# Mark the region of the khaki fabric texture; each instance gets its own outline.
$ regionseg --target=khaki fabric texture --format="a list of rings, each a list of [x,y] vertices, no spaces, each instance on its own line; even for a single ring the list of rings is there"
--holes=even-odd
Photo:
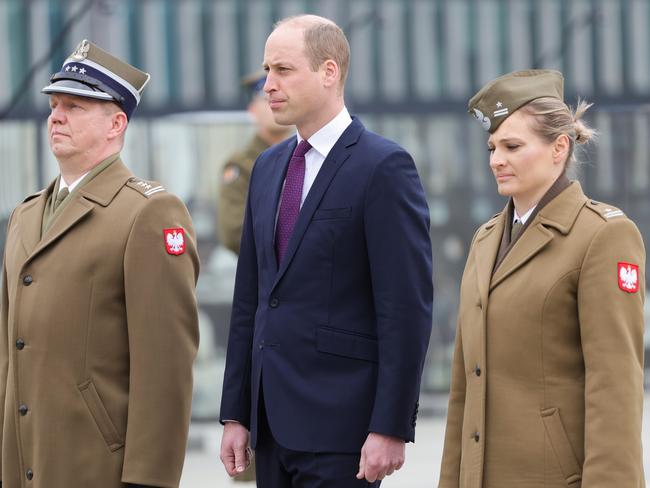
[[[476,118],[488,132],[494,133],[502,122],[519,108],[533,100],[545,97],[550,97],[564,100],[563,93],[564,79],[560,72],[553,70],[523,70],[509,73],[495,79],[488,83],[477,93],[471,98],[468,104],[468,112]]]
[[[219,196],[218,201],[217,224],[219,239],[225,247],[239,255],[239,250],[248,189],[253,166],[257,157],[270,146],[256,134],[243,150],[232,155],[224,167],[219,186]],[[236,178],[229,177],[227,172],[235,172]]]
[[[538,212],[493,274],[494,263],[504,231],[507,209],[478,229],[473,240],[462,279],[449,406],[439,488],[609,488],[613,487],[640,488],[645,487],[641,447],[641,428],[643,397],[643,304],[645,293],[645,250],[640,233],[634,223],[611,206],[587,200],[578,182],[574,182]],[[618,262],[638,264],[639,291],[631,294],[618,288]]]
[[[45,204],[55,185],[27,199],[15,209],[9,224],[3,276],[0,346],[0,393],[5,397],[0,412],[3,417],[1,467],[4,488],[122,488],[126,482],[164,488],[178,487],[183,463],[190,417],[192,386],[192,366],[198,346],[198,325],[195,286],[199,269],[194,230],[187,209],[177,197],[163,191],[146,196],[146,185],[138,186],[131,172],[118,160],[68,196],[64,209],[41,239],[41,223]],[[178,257],[167,253],[163,235],[163,228],[184,228],[186,251]],[[26,470],[32,469],[34,479],[27,481]]]

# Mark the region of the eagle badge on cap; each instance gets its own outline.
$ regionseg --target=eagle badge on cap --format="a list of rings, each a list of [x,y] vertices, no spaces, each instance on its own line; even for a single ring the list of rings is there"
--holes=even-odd
[[[480,122],[481,122],[482,126],[485,130],[489,130],[491,123],[490,119],[486,116],[479,110],[475,108],[473,109],[475,118]]]
[[[74,52],[71,56],[73,58],[80,61],[86,59],[87,56],[90,49],[89,41],[84,39],[79,44]]]
[[[630,293],[636,293],[638,290],[638,265],[622,262],[618,262],[618,280],[619,288],[624,291]]]

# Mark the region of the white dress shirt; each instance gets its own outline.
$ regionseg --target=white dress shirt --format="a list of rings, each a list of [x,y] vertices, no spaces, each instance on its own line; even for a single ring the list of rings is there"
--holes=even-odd
[[[89,172],[89,171],[82,175],[77,179],[69,185],[65,182],[65,180],[61,175],[59,179],[59,192],[66,187],[70,193],[77,187],[82,180]]]
[[[525,225],[527,221],[530,217],[536,207],[536,205],[535,205],[526,212],[523,216],[519,217],[517,213],[516,209],[513,209],[513,224],[519,221],[520,222],[524,225]]]
[[[326,158],[333,147],[352,121],[351,117],[345,106],[344,106],[340,113],[308,139],[312,147],[305,155],[305,175],[301,200],[301,208]],[[297,133],[297,140],[298,144],[304,139]]]

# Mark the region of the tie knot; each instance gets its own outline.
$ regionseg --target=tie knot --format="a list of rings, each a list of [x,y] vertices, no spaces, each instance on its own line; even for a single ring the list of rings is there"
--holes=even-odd
[[[57,206],[68,196],[69,192],[68,187],[61,189],[57,194],[55,201],[55,206]]]
[[[305,139],[303,139],[296,147],[293,153],[293,157],[304,158],[305,154],[312,148],[311,144]]]

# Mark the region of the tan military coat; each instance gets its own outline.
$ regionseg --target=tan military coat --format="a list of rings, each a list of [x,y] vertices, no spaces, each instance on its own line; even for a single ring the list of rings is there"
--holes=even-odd
[[[69,196],[71,200],[50,229],[40,238],[41,223],[45,202],[54,185],[27,199],[15,209],[9,224],[3,275],[0,346],[0,412],[4,420],[2,427],[2,486],[6,488],[120,488],[127,482],[162,487],[178,487],[183,463],[191,408],[192,364],[199,344],[195,287],[199,266],[192,223],[182,202],[159,187],[135,178],[119,160]],[[183,228],[185,234],[182,246],[178,235],[167,244],[162,230]]]
[[[270,146],[256,134],[241,152],[237,152],[230,157],[223,169],[220,183],[218,203],[217,224],[219,239],[225,247],[239,255],[239,249],[249,183],[254,164],[258,156]]]
[[[474,238],[462,280],[459,314],[445,442],[439,488],[639,488],[644,486],[641,446],[641,428],[643,393],[643,304],[645,292],[645,253],[642,239],[634,223],[613,207],[586,199],[578,182],[572,184],[540,210],[493,274],[493,267],[505,224],[506,210],[479,228]]]

